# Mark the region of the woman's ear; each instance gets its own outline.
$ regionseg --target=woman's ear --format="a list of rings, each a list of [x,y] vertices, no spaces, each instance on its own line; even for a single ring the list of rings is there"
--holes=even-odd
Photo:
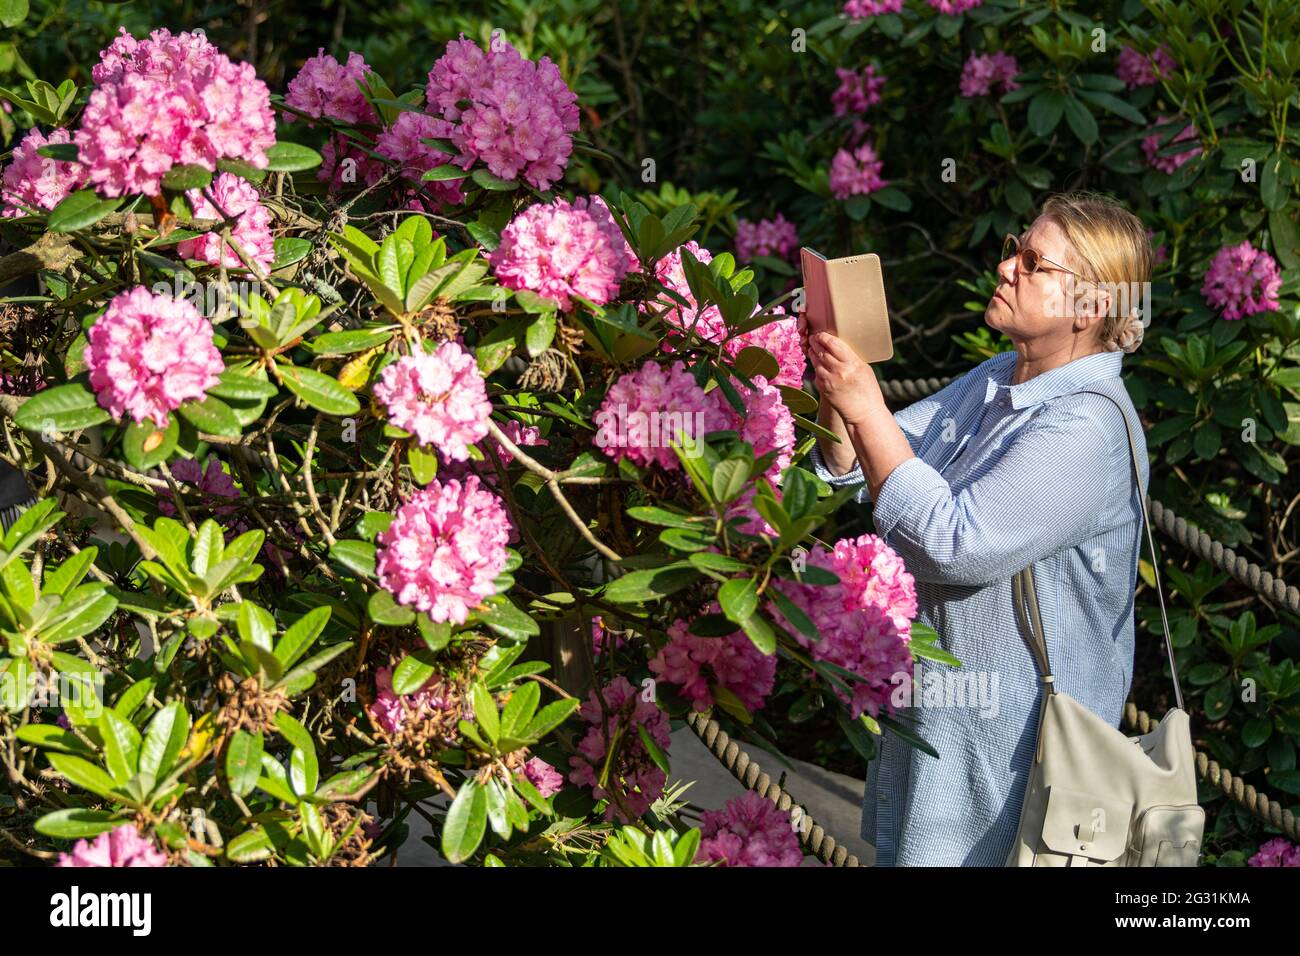
[[[1106,319],[1114,306],[1114,298],[1111,291],[1096,283],[1088,283],[1076,298],[1074,314],[1076,331],[1083,331]]]

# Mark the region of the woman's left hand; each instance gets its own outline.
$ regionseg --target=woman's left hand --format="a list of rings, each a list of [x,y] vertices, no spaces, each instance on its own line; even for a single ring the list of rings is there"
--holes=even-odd
[[[810,336],[808,353],[815,372],[815,382],[820,396],[830,403],[846,424],[855,424],[872,414],[887,408],[875,374],[869,364],[863,361],[846,342],[829,332],[820,332]]]

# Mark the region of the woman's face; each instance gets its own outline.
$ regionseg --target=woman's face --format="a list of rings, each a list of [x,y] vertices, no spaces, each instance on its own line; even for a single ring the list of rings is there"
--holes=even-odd
[[[999,282],[986,310],[985,323],[1016,341],[1059,335],[1063,337],[1072,335],[1083,318],[1071,306],[1073,284],[1079,281],[1053,263],[1058,263],[1077,270],[1071,258],[1071,247],[1063,231],[1054,221],[1039,217],[1021,239],[1021,248],[1033,248],[1040,256],[1039,270],[1032,274],[1021,273],[1017,256],[1001,261],[997,268]],[[1041,261],[1044,257],[1052,262]]]

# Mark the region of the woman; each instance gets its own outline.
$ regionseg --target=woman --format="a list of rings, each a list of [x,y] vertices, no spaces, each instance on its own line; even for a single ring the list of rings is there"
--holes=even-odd
[[[925,661],[923,684],[899,713],[940,754],[936,760],[886,731],[868,768],[861,834],[877,849],[877,865],[1004,866],[1015,837],[1036,737],[1043,687],[1013,610],[1011,579],[1032,562],[1056,686],[1117,727],[1133,676],[1134,594],[1148,464],[1139,420],[1120,378],[1123,357],[1142,341],[1143,321],[1122,290],[1146,287],[1152,255],[1143,223],[1111,199],[1086,193],[1051,197],[1026,235],[1009,238],[984,321],[1010,339],[1015,349],[989,359],[929,397],[891,415],[872,369],[835,335],[802,331],[821,399],[820,421],[840,438],[839,444],[821,438],[811,457],[818,475],[833,485],[865,483],[877,532],[903,559],[916,581],[920,620],[937,630],[941,646],[962,661],[960,669]],[[1126,427],[1116,404],[1083,388],[1101,389],[1118,399],[1136,429],[1143,488],[1135,487]],[[979,699],[956,693],[958,683],[985,691]],[[935,674],[943,672],[948,693],[935,691]]]

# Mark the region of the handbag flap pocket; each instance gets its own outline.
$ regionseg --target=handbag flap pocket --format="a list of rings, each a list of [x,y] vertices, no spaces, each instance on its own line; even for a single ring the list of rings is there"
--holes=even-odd
[[[1042,832],[1043,843],[1052,852],[1110,862],[1126,852],[1133,807],[1133,802],[1070,789],[1050,784]]]

